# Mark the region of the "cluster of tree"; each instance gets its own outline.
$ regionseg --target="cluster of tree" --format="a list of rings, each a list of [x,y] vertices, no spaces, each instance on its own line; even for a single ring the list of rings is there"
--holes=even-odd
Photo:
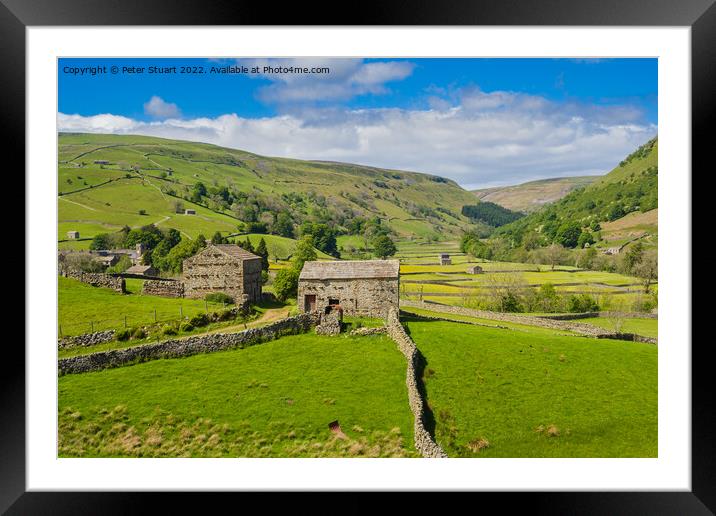
[[[473,308],[502,312],[511,312],[580,313],[596,311],[600,309],[599,301],[589,294],[560,294],[551,283],[545,283],[539,287],[530,287],[520,273],[497,273],[488,275],[487,289],[468,295],[463,300],[464,305]]]
[[[303,235],[296,244],[296,248],[292,256],[292,262],[290,266],[279,270],[276,275],[273,284],[275,294],[278,300],[284,301],[297,295],[298,282],[299,276],[305,262],[315,260],[317,257],[312,235]]]
[[[183,260],[195,254],[207,244],[203,235],[199,235],[196,239],[182,239],[180,232],[174,228],[163,230],[152,224],[135,229],[126,226],[116,233],[105,233],[96,235],[90,243],[90,250],[130,249],[135,248],[137,244],[142,244],[144,249],[143,260],[144,264],[153,266],[162,271],[173,273],[181,273]],[[131,261],[121,260],[112,267],[112,272],[122,272],[131,266]]]
[[[466,205],[462,207],[462,214],[473,221],[481,221],[493,227],[497,227],[505,225],[515,221],[524,216],[522,213],[512,211],[497,204],[488,201],[484,201],[474,205]]]
[[[335,257],[339,258],[340,254],[337,247],[336,237],[337,235],[335,229],[327,224],[305,221],[300,227],[300,232],[302,236],[310,236],[316,249]]]
[[[645,212],[658,207],[658,168],[655,164],[655,148],[656,140],[652,140],[637,150],[624,161],[624,165],[617,168],[603,179],[583,188],[576,189],[558,201],[548,205],[536,212],[497,229],[493,236],[506,239],[516,245],[521,245],[525,238],[531,238],[532,233],[537,233],[546,245],[554,242],[569,248],[581,247],[593,240],[597,241],[600,222],[616,220],[632,212],[638,211]],[[622,169],[628,163],[629,169]]]

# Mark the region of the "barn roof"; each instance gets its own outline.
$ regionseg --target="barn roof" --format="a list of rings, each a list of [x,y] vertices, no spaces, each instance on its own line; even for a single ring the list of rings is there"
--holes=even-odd
[[[125,270],[126,273],[135,274],[139,274],[147,272],[149,270],[153,270],[155,269],[151,266],[147,265],[134,265]]]
[[[399,260],[366,260],[362,261],[310,261],[305,263],[298,279],[304,280],[319,279],[319,280],[330,279],[382,279],[397,278],[399,275]]]
[[[260,257],[245,250],[239,246],[234,244],[210,244],[229,256],[241,259],[241,260],[254,259],[260,259]]]

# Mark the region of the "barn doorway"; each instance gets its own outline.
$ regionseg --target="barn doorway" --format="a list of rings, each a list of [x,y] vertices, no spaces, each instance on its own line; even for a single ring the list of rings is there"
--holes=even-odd
[[[316,307],[316,295],[305,295],[304,300],[304,311],[308,312],[312,312],[315,311]]]

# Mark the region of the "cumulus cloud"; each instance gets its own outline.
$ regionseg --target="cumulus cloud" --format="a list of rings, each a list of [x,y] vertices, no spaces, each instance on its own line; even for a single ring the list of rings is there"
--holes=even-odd
[[[272,84],[258,88],[257,97],[265,103],[278,104],[301,102],[315,103],[339,100],[346,100],[360,95],[371,94],[383,94],[388,92],[387,83],[402,80],[411,75],[415,65],[406,61],[387,61],[365,62],[361,59],[302,58],[268,59],[238,59],[239,63],[251,68],[257,66],[261,72],[255,76],[270,80]],[[278,72],[279,69],[288,70],[297,68],[305,68],[310,70],[325,69],[328,72],[310,73]]]
[[[407,109],[387,108],[351,110],[313,108],[265,118],[244,118],[235,114],[185,120],[173,119],[144,122],[107,114],[86,117],[59,113],[58,124],[61,131],[108,132],[122,134],[141,134],[206,142],[267,155],[306,159],[344,161],[380,167],[417,171],[449,177],[467,188],[513,184],[541,178],[606,173],[630,152],[656,134],[656,125],[641,122],[640,111],[630,106],[599,106],[553,102],[541,97],[509,92],[484,92],[474,89],[461,92],[455,101],[436,96],[427,109]],[[383,69],[363,72],[378,78],[387,73]],[[346,75],[355,76],[356,71],[343,70]]]
[[[173,118],[180,116],[180,111],[178,107],[175,103],[171,103],[164,101],[160,96],[152,96],[150,100],[143,105],[145,114],[154,118],[160,119]]]

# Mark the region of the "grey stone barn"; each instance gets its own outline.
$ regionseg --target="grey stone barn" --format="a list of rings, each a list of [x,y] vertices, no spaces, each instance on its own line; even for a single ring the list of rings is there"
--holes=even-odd
[[[303,312],[318,310],[322,311],[332,305],[340,305],[346,315],[355,315],[377,317],[386,317],[389,307],[399,308],[399,260],[367,260],[365,261],[310,261],[305,263],[299,277],[298,294],[298,308]]]
[[[257,303],[261,297],[261,258],[236,245],[230,244],[213,244],[209,243],[204,250],[183,261],[183,280],[185,297],[194,298],[203,298],[207,293],[222,292],[232,296],[236,303],[240,303],[245,295],[250,303]]]

